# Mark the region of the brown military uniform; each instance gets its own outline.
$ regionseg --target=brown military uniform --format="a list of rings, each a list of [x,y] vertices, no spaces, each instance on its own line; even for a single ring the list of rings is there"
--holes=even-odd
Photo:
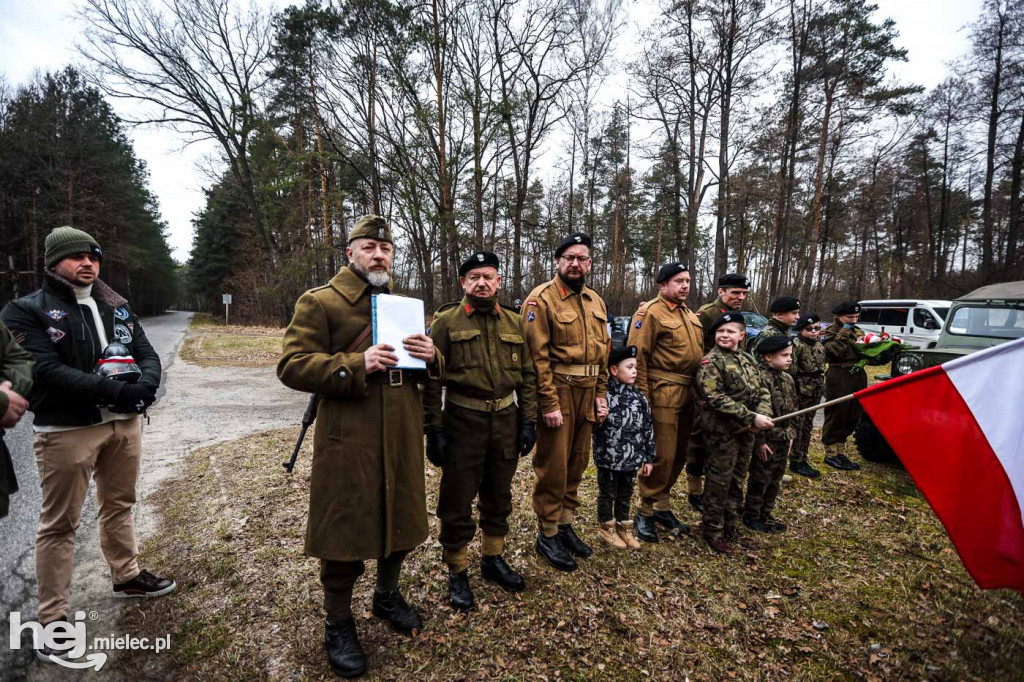
[[[713,348],[715,347],[714,334],[709,331],[712,322],[724,313],[732,311],[732,309],[728,307],[722,302],[721,298],[716,298],[713,302],[703,305],[697,310],[696,315],[703,328],[703,350],[705,355]]]
[[[561,411],[564,424],[558,428],[545,427],[542,419],[538,419],[538,442],[533,462],[536,478],[533,502],[540,529],[547,536],[556,535],[559,524],[571,524],[574,510],[579,506],[577,488],[588,463],[592,432],[596,417],[595,398],[606,396],[609,341],[605,303],[595,291],[585,286],[578,294],[557,275],[552,280],[535,288],[528,296],[522,310],[525,317],[526,336],[537,372],[538,410],[540,414]]]
[[[507,520],[512,508],[511,483],[518,464],[517,438],[521,421],[537,421],[536,376],[531,355],[526,343],[523,319],[519,315],[494,303],[487,309],[475,307],[466,296],[460,303],[441,307],[431,324],[430,335],[446,360],[445,380],[427,382],[422,393],[427,427],[443,428],[446,440],[446,454],[437,509],[441,524],[440,537],[445,561],[454,573],[467,569],[466,547],[476,533],[471,511],[473,500],[479,495],[478,507],[483,538],[482,553],[486,556],[501,555],[509,528]],[[446,391],[442,410],[442,384]]]
[[[828,401],[848,395],[866,387],[868,382],[866,373],[863,368],[852,370],[861,357],[854,346],[858,338],[865,336],[863,330],[855,326],[851,329],[844,329],[842,323],[835,321],[823,334],[823,345],[828,366],[825,378],[824,399]],[[834,406],[824,408],[824,421],[822,433],[822,442],[826,449],[827,455],[842,451],[842,446],[854,431],[863,409],[857,400],[851,400]]]
[[[684,305],[678,305],[660,295],[657,299],[643,306],[635,313],[627,344],[637,346],[637,387],[647,398],[653,416],[656,454],[653,469],[649,476],[639,478],[641,515],[649,516],[655,511],[669,511],[670,492],[681,472],[686,461],[695,412],[696,396],[695,377],[702,355],[703,330],[697,317]]]

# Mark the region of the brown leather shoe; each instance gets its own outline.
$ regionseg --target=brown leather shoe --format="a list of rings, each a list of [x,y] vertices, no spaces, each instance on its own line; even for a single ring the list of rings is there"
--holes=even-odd
[[[745,549],[753,549],[757,544],[750,538],[740,535],[738,531],[735,527],[729,526],[724,529],[723,536],[729,542],[740,546]]]
[[[710,548],[717,553],[729,555],[733,554],[735,550],[733,548],[724,538],[720,537],[704,536],[704,538]]]
[[[616,527],[618,535],[629,549],[640,549],[642,545],[639,541],[633,534],[633,521],[617,522]]]

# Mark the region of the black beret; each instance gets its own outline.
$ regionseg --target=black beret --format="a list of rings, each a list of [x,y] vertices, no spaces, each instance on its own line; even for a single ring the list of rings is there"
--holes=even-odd
[[[612,366],[618,364],[624,360],[637,357],[637,348],[634,344],[628,346],[615,348],[609,352],[608,366]]]
[[[744,275],[736,273],[728,273],[719,278],[718,286],[722,288],[737,288],[750,289],[750,284],[749,279]]]
[[[769,309],[770,313],[782,313],[796,311],[800,309],[800,303],[797,298],[790,296],[783,296],[777,298],[771,302]]]
[[[659,270],[657,275],[656,282],[659,284],[668,280],[680,273],[689,271],[687,265],[676,262],[664,265]]]
[[[798,331],[818,322],[820,322],[820,316],[814,312],[801,315],[793,326],[793,329]]]
[[[712,322],[710,326],[710,332],[713,333],[722,325],[728,323],[740,323],[745,329],[746,325],[744,316],[739,312],[729,312],[721,315]]]
[[[776,334],[777,335],[766,336],[763,340],[759,340],[756,347],[756,352],[761,355],[770,354],[780,351],[792,345],[792,339],[786,335]]]
[[[478,251],[470,256],[463,262],[458,271],[459,276],[462,277],[468,272],[473,269],[481,267],[493,267],[497,270],[500,266],[500,261],[495,253],[488,251]]]
[[[833,308],[831,312],[835,315],[844,315],[859,314],[861,311],[861,307],[856,301],[844,301]]]
[[[556,249],[554,254],[556,258],[561,256],[562,253],[568,248],[575,245],[583,245],[589,248],[592,247],[592,241],[588,235],[581,233],[573,233],[564,238]]]

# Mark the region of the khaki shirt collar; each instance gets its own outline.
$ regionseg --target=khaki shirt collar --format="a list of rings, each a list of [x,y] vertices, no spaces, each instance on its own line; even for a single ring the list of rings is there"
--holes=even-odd
[[[685,303],[677,304],[668,299],[659,292],[658,299],[665,303],[669,310],[673,312],[678,309],[688,309]]]
[[[563,300],[577,293],[561,279],[560,275],[556,274],[553,283],[556,288],[560,293],[561,299]],[[588,299],[591,299],[590,290],[585,284],[580,290],[580,295]]]
[[[467,317],[471,316],[474,312],[478,313],[483,312],[476,309],[468,299],[468,297],[464,295],[460,303],[460,308]],[[496,301],[492,310],[487,312],[493,315],[499,314],[499,310],[500,304]]]
[[[339,292],[349,303],[353,305],[363,297],[371,287],[369,283],[348,266],[341,268],[337,274],[330,280],[330,286]]]

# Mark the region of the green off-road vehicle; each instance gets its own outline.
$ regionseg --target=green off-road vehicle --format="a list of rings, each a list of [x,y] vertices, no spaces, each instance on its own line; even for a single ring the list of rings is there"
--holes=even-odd
[[[939,337],[933,348],[900,351],[891,363],[892,377],[902,376],[929,367],[941,364],[962,356],[1012,340],[1024,337],[1024,280],[985,286],[955,300],[947,316]],[[859,453],[866,460],[873,462],[894,462],[898,459],[865,412],[861,418],[854,435]]]

